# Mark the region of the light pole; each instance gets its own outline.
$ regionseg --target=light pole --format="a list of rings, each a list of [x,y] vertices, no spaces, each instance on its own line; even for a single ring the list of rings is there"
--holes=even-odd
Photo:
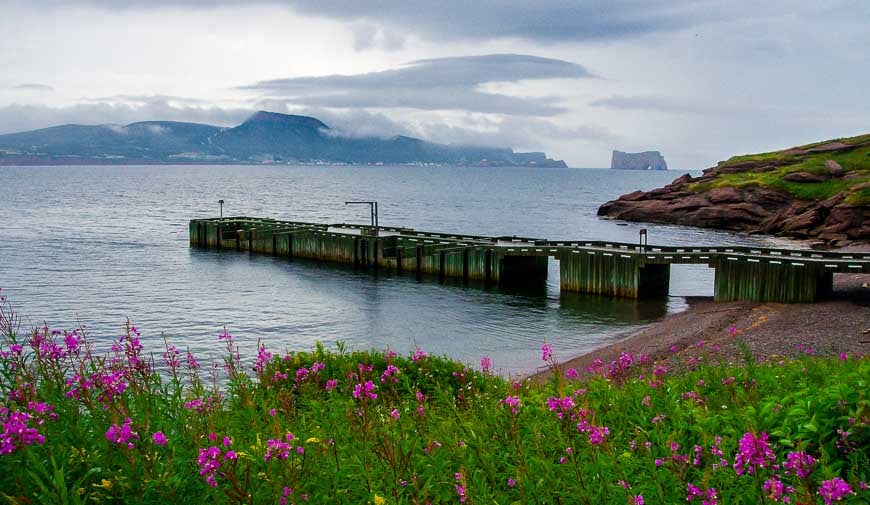
[[[346,201],[344,205],[349,205],[366,204],[370,206],[371,224],[373,232],[373,236],[378,236],[379,232],[378,211],[378,201]]]
[[[639,244],[642,249],[648,244],[648,238],[647,229],[644,228],[639,230]]]
[[[220,199],[218,202],[220,206],[220,218],[222,221],[223,212],[222,212],[224,201],[223,199]]]

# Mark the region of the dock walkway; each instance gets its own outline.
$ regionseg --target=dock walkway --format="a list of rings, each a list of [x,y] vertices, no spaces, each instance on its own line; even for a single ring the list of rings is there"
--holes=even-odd
[[[191,247],[227,249],[279,256],[352,264],[360,268],[389,269],[405,272],[495,283],[526,282],[547,278],[549,257],[559,260],[561,290],[631,298],[666,296],[669,288],[670,264],[703,264],[715,269],[714,296],[715,301],[747,300],[792,303],[815,302],[831,293],[834,273],[870,273],[870,254],[748,247],[673,247],[600,241],[561,241],[511,236],[494,237],[473,235],[424,232],[408,228],[346,224],[327,224],[244,217],[193,219],[189,225]]]

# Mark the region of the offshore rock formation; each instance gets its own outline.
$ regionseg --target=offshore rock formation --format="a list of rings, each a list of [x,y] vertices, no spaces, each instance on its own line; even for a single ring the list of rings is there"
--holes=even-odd
[[[734,230],[816,240],[826,246],[841,246],[859,242],[870,242],[870,134],[832,142],[824,142],[778,152],[736,157],[706,170],[698,177],[683,175],[667,186],[646,192],[636,191],[604,204],[598,209],[598,215],[633,221],[665,223]]]
[[[637,153],[630,153],[614,150],[612,154],[611,169],[630,170],[667,170],[667,163],[659,151],[648,151]]]

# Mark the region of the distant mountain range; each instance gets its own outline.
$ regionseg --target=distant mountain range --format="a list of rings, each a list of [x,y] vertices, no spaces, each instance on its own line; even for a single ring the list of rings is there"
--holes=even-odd
[[[79,164],[218,164],[297,163],[399,164],[430,164],[559,167],[566,167],[565,161],[549,159],[541,152],[519,153],[509,149],[436,144],[407,136],[397,136],[390,138],[340,136],[317,118],[260,111],[238,126],[230,128],[193,123],[165,121],[151,121],[120,125],[65,125],[18,133],[0,135],[0,165]]]

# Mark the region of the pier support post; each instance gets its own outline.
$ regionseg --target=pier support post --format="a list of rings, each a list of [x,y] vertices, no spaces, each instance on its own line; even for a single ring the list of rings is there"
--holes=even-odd
[[[778,263],[742,260],[730,260],[726,257],[716,261],[714,296],[715,301],[749,300],[763,302],[794,303],[812,303],[832,290],[833,275],[809,264]]]
[[[423,265],[423,246],[418,244],[415,249],[416,251],[416,275],[419,280],[422,277]]]
[[[491,249],[487,249],[484,254],[484,277],[485,283],[492,283],[492,271],[493,253]]]
[[[446,273],[446,254],[443,250],[439,254],[439,280],[444,280]]]
[[[353,264],[355,268],[359,268],[360,264],[360,240],[357,236],[353,240]]]
[[[288,233],[287,236],[287,243],[288,259],[292,260],[294,256],[294,252],[293,245],[294,234],[292,233]]]
[[[397,246],[396,257],[396,268],[398,273],[403,273],[404,250],[401,246]]]
[[[373,265],[374,269],[377,270],[379,269],[379,257],[378,250],[382,243],[380,239],[374,238],[372,241]]]
[[[467,283],[469,279],[469,249],[467,248],[463,248],[462,255],[462,274],[463,282]]]
[[[636,256],[623,255],[618,252],[567,251],[560,256],[560,286],[562,291],[567,291],[630,298],[638,298],[640,293],[641,273],[642,265]],[[663,289],[665,272],[657,268],[657,265],[644,265],[652,268],[645,273],[652,286],[658,286],[657,291]]]

